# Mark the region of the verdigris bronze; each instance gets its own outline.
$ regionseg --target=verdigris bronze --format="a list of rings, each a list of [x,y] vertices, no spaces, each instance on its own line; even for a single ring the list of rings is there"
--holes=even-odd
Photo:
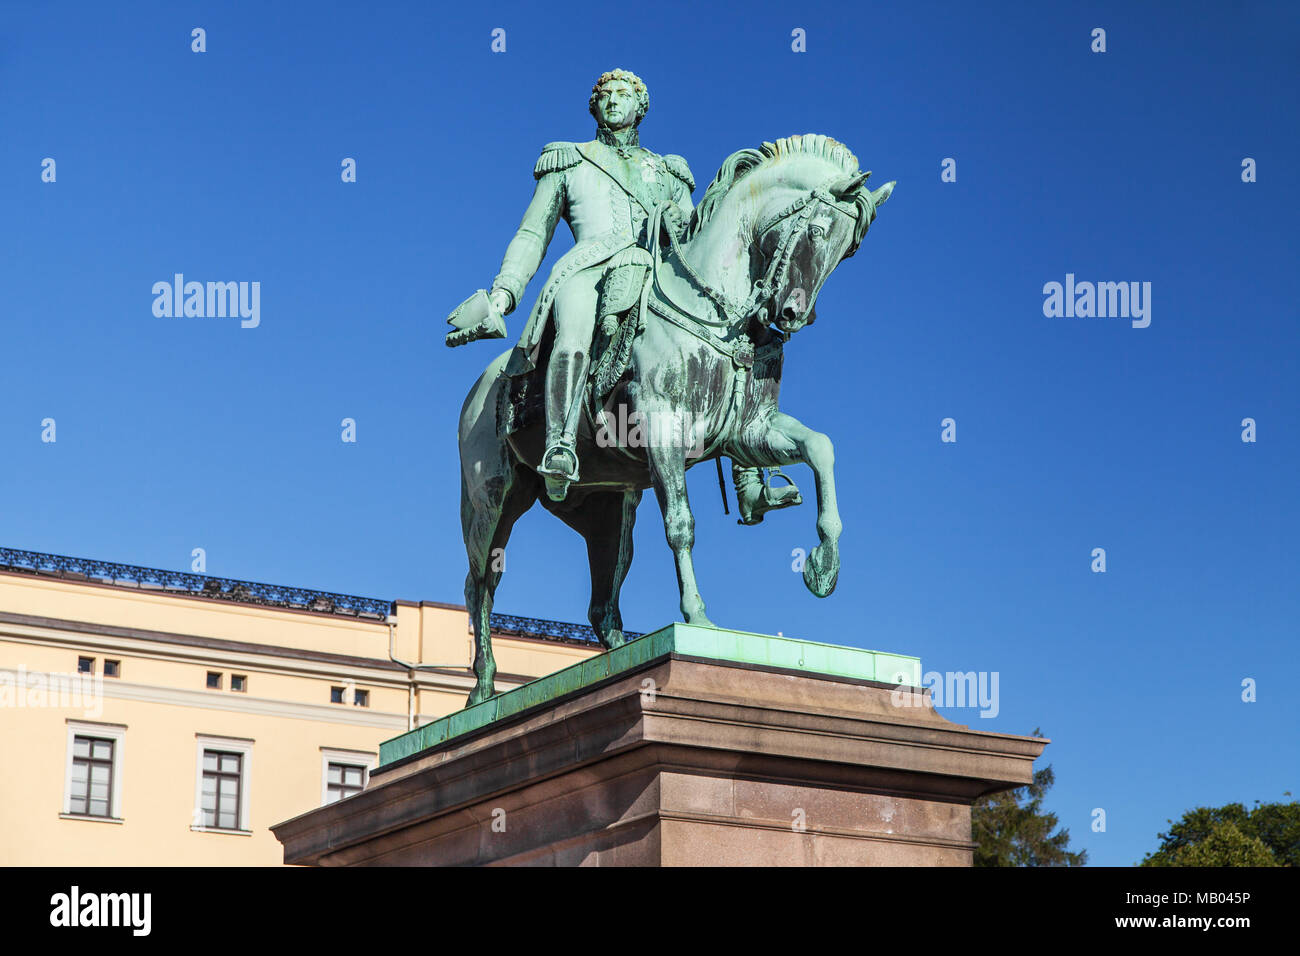
[[[606,649],[625,643],[617,598],[632,557],[632,522],[644,488],[654,487],[675,561],[685,622],[709,625],[692,564],[693,525],[684,472],[697,463],[725,456],[732,460],[742,524],[758,523],[765,511],[799,502],[797,487],[772,487],[760,470],[801,462],[811,466],[817,486],[819,544],[809,553],[803,574],[808,589],[823,598],[835,589],[841,524],[836,504],[831,440],[778,410],[784,341],[814,320],[817,295],[835,265],[853,254],[895,183],[871,191],[850,149],[825,135],[792,136],[729,155],[696,209],[690,208],[693,179],[684,158],[641,149],[636,131],[649,106],[645,84],[633,74],[616,69],[600,76],[589,100],[598,135],[589,143],[548,143],[535,167],[536,191],[491,290],[478,292],[452,314],[448,345],[505,335],[501,316],[512,312],[544,256],[559,218],[569,222],[576,245],[555,264],[516,346],[491,363],[471,390],[461,411],[462,524],[470,564],[465,595],[476,637],[474,704],[495,694],[489,618],[512,524],[538,500],[587,540],[592,585],[589,619]]]

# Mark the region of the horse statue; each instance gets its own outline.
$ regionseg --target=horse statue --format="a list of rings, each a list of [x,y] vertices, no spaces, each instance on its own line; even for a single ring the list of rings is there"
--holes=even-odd
[[[871,191],[852,151],[828,136],[808,134],[738,151],[727,158],[693,214],[681,240],[667,228],[667,249],[658,241],[638,302],[606,351],[625,353],[613,370],[606,355],[593,363],[593,379],[604,375],[604,388],[589,388],[577,437],[583,471],[563,501],[551,501],[536,470],[544,450],[543,422],[521,413],[531,391],[535,397],[548,343],[543,340],[532,382],[505,374],[509,350],[490,363],[467,395],[459,421],[462,525],[469,566],[464,592],[475,636],[473,705],[495,695],[490,616],[506,546],[514,523],[538,501],[586,539],[591,577],[589,621],[606,650],[625,644],[618,595],[632,559],[633,526],[643,490],[653,486],[676,565],[682,615],[689,624],[710,625],[693,564],[694,523],[684,475],[690,466],[724,456],[747,468],[772,468],[806,462],[816,477],[818,543],[807,556],[803,582],[819,598],[837,586],[840,530],[831,439],[779,410],[783,345],[794,332],[814,322],[816,296],[836,264],[853,255],[895,182]],[[623,441],[611,440],[611,409],[619,422],[639,425]],[[651,235],[660,237],[660,206],[651,217]]]

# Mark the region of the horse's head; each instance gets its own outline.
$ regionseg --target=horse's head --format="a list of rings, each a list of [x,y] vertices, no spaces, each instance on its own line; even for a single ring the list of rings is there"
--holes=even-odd
[[[748,247],[747,278],[751,291],[745,305],[751,317],[776,327],[788,336],[814,320],[816,299],[826,279],[840,261],[854,254],[882,203],[889,197],[895,184],[891,182],[873,192],[865,184],[870,172],[861,172],[856,158],[844,145],[827,136],[811,134],[780,139],[757,150],[742,150],[729,156],[698,207],[692,224],[695,235],[713,218],[734,224],[739,245]]]

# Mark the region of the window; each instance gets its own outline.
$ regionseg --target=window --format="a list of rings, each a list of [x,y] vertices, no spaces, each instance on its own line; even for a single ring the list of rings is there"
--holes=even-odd
[[[344,701],[344,688],[335,686],[330,688],[330,703],[342,704]]]
[[[365,767],[357,765],[329,763],[327,774],[327,790],[326,803],[332,803],[362,791],[364,787]]]
[[[204,826],[222,829],[239,829],[240,813],[240,786],[242,775],[242,754],[211,750],[205,750],[203,760],[202,807]]]
[[[246,675],[231,675],[230,690],[236,692],[246,692]]]
[[[355,706],[368,707],[369,703],[369,690],[355,689],[353,702]]]
[[[327,805],[361,792],[367,783],[369,774],[377,759],[373,753],[322,747],[322,805]]]
[[[115,678],[120,676],[120,661],[106,659],[104,662],[104,668],[103,672],[105,677],[111,677]]]
[[[218,672],[208,672],[206,679],[206,687],[210,689],[221,689],[222,685],[222,674]]]
[[[200,831],[226,832],[247,835],[251,833],[249,797],[253,740],[238,738],[228,738],[197,734],[197,760],[196,791],[192,829]]]
[[[94,674],[94,665],[95,659],[92,657],[79,657],[77,667],[78,673],[90,674]]]
[[[122,818],[121,795],[123,748],[126,726],[116,724],[103,724],[74,720],[67,720],[68,731],[63,809],[60,815],[66,818],[97,820],[119,824]]]
[[[74,737],[74,748],[70,813],[101,817],[111,817],[111,802],[114,740],[78,735]]]

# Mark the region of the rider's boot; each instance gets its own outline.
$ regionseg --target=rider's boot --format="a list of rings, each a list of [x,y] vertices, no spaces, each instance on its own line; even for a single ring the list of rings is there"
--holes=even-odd
[[[765,478],[759,468],[742,467],[733,462],[732,469],[734,485],[738,499],[739,523],[743,525],[760,524],[766,512],[802,504],[802,499],[799,490],[792,480],[777,468],[771,469],[771,475]],[[773,487],[769,482],[771,477],[780,477],[789,483],[784,486]]]
[[[566,498],[569,485],[579,479],[576,435],[581,396],[589,365],[589,356],[584,352],[576,354],[553,352],[547,372],[546,394],[547,446],[537,471],[544,478],[549,499],[559,502]]]

